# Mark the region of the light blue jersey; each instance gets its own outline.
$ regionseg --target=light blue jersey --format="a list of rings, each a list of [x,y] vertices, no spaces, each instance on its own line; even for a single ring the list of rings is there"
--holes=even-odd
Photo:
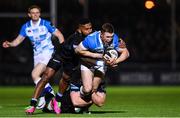
[[[90,51],[93,52],[100,53],[104,53],[105,47],[103,44],[103,43],[100,37],[100,31],[97,31],[87,36],[84,40],[83,42],[82,40],[82,44],[84,47],[85,48]],[[117,35],[115,34],[114,34],[112,42],[109,46],[112,48],[116,49],[118,52],[119,48],[119,39]]]
[[[56,28],[48,21],[43,19],[39,19],[39,20],[35,26],[34,23],[33,25],[32,20],[31,20],[25,23],[22,27],[20,31],[20,35],[22,35],[24,37],[29,37],[30,40],[33,46],[34,55],[38,55],[38,54],[42,53],[43,50],[54,50],[54,47],[51,40],[52,35],[51,33],[55,32]]]

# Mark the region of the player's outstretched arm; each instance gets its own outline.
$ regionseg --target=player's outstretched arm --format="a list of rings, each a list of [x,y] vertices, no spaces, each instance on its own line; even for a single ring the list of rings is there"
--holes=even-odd
[[[15,39],[11,42],[7,41],[3,42],[2,46],[5,48],[14,47],[18,46],[18,45],[26,38],[20,35],[19,35],[15,38],[17,39]]]

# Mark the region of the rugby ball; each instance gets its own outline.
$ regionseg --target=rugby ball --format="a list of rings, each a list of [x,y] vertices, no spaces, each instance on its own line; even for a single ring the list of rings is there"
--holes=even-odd
[[[104,56],[106,60],[109,60],[111,58],[117,59],[118,57],[118,52],[114,49],[108,49],[107,51],[106,49]]]

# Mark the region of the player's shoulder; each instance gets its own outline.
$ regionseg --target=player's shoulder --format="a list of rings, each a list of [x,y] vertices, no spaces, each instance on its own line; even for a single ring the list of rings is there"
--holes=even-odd
[[[113,37],[119,39],[117,34],[115,32]]]
[[[85,37],[87,38],[84,39],[90,39],[90,40],[98,38],[100,33],[99,31],[96,31],[92,33]]]
[[[119,38],[118,35],[114,33],[113,40],[113,42],[119,42]]]
[[[50,21],[46,19],[41,19],[40,25],[41,24],[47,24],[48,23],[49,25]]]
[[[41,17],[40,25],[49,26],[49,25],[53,26],[52,22],[46,19],[42,19]]]
[[[88,35],[88,37],[93,37],[98,35],[99,33],[100,35],[100,31],[94,31],[94,32]]]
[[[81,40],[83,38],[82,34],[78,32],[74,32],[74,33],[69,36],[68,35],[67,41],[72,41]]]

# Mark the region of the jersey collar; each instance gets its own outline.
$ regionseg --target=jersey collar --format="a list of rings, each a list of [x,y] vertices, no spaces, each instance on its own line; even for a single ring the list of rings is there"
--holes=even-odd
[[[36,24],[33,24],[31,19],[30,22],[30,23],[32,27],[36,27],[39,26],[40,22],[41,22],[41,18],[40,17]]]

